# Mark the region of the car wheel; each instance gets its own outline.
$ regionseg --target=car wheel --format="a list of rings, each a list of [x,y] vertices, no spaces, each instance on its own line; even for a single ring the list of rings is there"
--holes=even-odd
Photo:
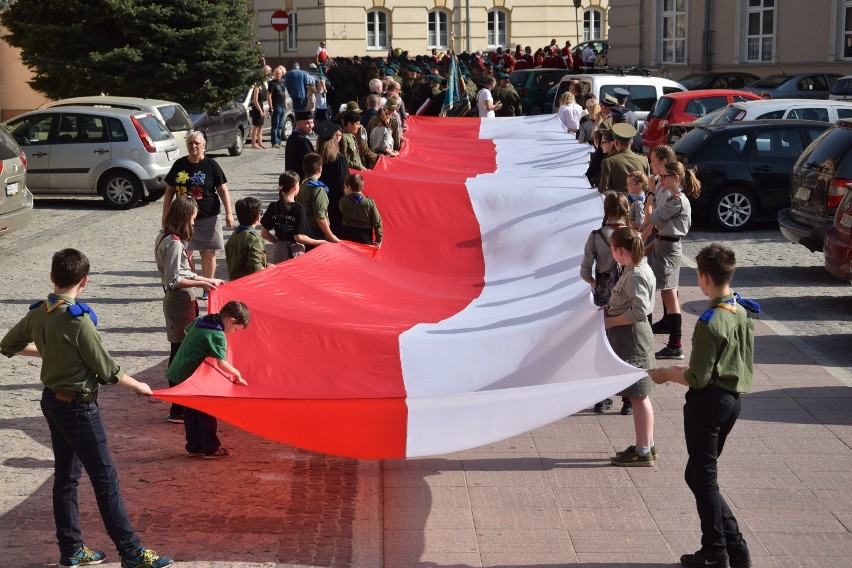
[[[713,198],[711,209],[711,221],[719,228],[726,231],[739,231],[744,229],[752,223],[757,213],[757,202],[753,194],[749,190],[735,187],[725,189]]]
[[[165,188],[160,188],[156,189],[149,189],[147,195],[143,197],[143,200],[147,202],[154,202],[162,198],[165,192]]]
[[[234,156],[238,156],[242,154],[244,145],[244,140],[245,136],[242,128],[240,126],[237,131],[234,141],[231,147],[228,149],[229,155]]]
[[[140,180],[130,172],[122,171],[117,171],[106,174],[100,182],[100,188],[102,196],[110,208],[124,210],[129,209],[136,205],[142,197],[142,186]]]
[[[538,115],[542,114],[543,110],[543,106],[541,102],[535,101],[530,104],[528,111],[528,115]]]
[[[284,122],[282,130],[282,140],[287,140],[293,132],[295,128],[295,125],[292,117],[287,117]]]

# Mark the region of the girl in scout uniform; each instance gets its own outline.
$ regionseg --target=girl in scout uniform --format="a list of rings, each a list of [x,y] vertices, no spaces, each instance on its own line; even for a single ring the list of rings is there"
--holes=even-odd
[[[680,162],[670,161],[664,165],[659,176],[662,187],[667,193],[666,199],[656,207],[648,217],[648,223],[654,225],[656,229],[655,241],[649,254],[648,261],[657,279],[656,284],[661,293],[669,335],[669,340],[666,346],[655,354],[657,359],[683,359],[681,338],[682,320],[677,294],[682,253],[681,239],[686,236],[691,225],[691,207],[688,197],[696,198],[700,193],[701,184],[692,170],[686,170]]]
[[[622,274],[612,291],[609,304],[606,308],[605,326],[608,340],[614,352],[627,363],[641,369],[655,368],[653,337],[647,316],[653,312],[655,289],[655,277],[645,258],[642,237],[630,227],[622,227],[615,230],[610,239],[611,253],[616,262],[623,267]],[[629,467],[636,466],[652,467],[656,457],[653,438],[654,415],[649,396],[653,388],[653,382],[646,376],[617,395],[629,397],[633,410],[635,433],[635,444],[610,459],[613,465]]]

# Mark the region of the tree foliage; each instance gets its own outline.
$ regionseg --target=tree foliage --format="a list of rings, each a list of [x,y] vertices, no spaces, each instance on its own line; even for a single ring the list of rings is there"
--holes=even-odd
[[[247,88],[262,77],[252,27],[253,17],[246,0],[41,0],[18,0],[0,15],[6,42],[21,49],[22,60],[35,74],[30,86],[53,99],[100,94],[158,98],[176,101],[190,108],[212,108],[243,97]]]

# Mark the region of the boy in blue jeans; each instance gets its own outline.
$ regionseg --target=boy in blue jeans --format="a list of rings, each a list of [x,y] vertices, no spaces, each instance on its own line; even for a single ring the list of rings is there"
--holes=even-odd
[[[80,251],[68,248],[57,252],[52,259],[50,277],[55,289],[45,300],[32,304],[27,315],[0,340],[0,353],[8,357],[16,355],[43,357],[40,379],[44,385],[41,402],[42,411],[48,423],[54,457],[53,508],[62,567],[101,564],[107,558],[104,552],[90,549],[83,543],[79,523],[77,485],[84,467],[92,484],[100,513],[107,532],[117,548],[122,568],[164,568],[174,565],[173,561],[141,546],[128,518],[119,488],[118,475],[112,463],[105,430],[97,401],[99,385],[104,384],[119,384],[142,396],[151,396],[150,387],[123,372],[103,346],[96,328],[98,320],[93,310],[77,299],[88,283],[90,266],[87,257]]]
[[[648,370],[649,377],[657,384],[673,381],[690,387],[685,396],[684,415],[684,432],[688,455],[684,479],[695,497],[702,535],[701,548],[696,553],[683,555],[680,559],[682,565],[688,568],[751,568],[752,564],[748,548],[734,516],[719,490],[717,461],[741,411],[740,394],[750,391],[753,375],[754,325],[746,311],[759,311],[759,306],[732,293],[730,286],[735,268],[735,256],[732,250],[719,244],[711,244],[700,251],[696,258],[698,285],[710,302],[696,324],[693,335],[693,347],[688,366],[682,365]]]
[[[247,328],[250,318],[249,308],[243,303],[238,301],[230,301],[224,305],[218,314],[210,314],[200,317],[187,327],[187,334],[166,372],[166,376],[170,383],[179,384],[191,376],[207,357],[213,358],[217,368],[235,384],[247,384],[238,370],[226,360],[227,340],[226,335]],[[218,459],[228,457],[232,454],[228,449],[222,448],[217,435],[217,418],[186,406],[184,413],[184,423],[186,435],[186,449],[190,457],[202,457],[206,459]]]

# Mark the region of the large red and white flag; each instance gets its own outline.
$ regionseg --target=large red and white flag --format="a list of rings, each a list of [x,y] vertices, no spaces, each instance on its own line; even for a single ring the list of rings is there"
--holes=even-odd
[[[602,314],[591,302],[589,285],[578,276],[586,237],[602,223],[601,198],[585,179],[589,148],[566,136],[554,115],[503,119],[458,119],[410,117],[407,144],[399,158],[383,159],[375,170],[365,173],[365,194],[375,198],[383,219],[384,241],[381,250],[350,244],[326,244],[301,257],[220,287],[208,300],[211,313],[230,300],[243,300],[253,312],[249,328],[229,337],[229,358],[250,384],[235,387],[206,364],[187,381],[155,396],[205,411],[247,431],[307,449],[355,458],[394,458],[439,454],[479,446],[528,431],[579,411],[635,382],[643,374],[613,355],[603,331]]]

